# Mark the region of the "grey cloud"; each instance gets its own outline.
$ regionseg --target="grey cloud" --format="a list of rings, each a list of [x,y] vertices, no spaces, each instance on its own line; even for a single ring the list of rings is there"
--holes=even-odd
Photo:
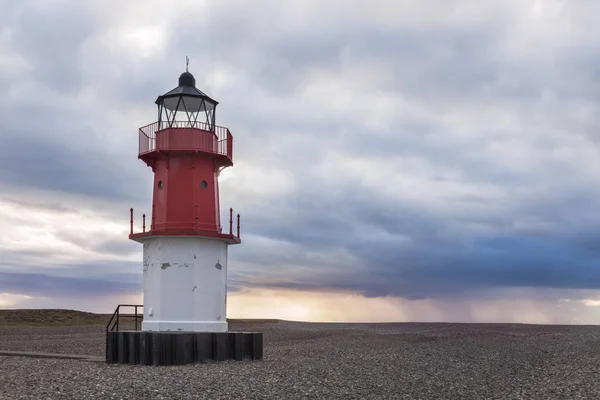
[[[98,244],[95,248],[95,250],[106,253],[117,255],[128,255],[134,253],[141,253],[140,247],[139,243],[137,243],[127,240],[116,240],[104,241]]]
[[[127,235],[123,235],[122,239],[117,239],[110,235],[99,232],[94,232],[87,234],[75,231],[57,230],[54,233],[57,238],[73,244],[76,246],[86,250],[93,251],[105,254],[125,256],[135,253],[139,253],[141,248],[139,243],[134,242],[128,239]],[[125,218],[123,222],[125,223]]]
[[[4,203],[12,204],[17,206],[24,207],[31,210],[44,210],[63,213],[67,212],[70,213],[77,213],[81,211],[74,208],[69,208],[56,202],[44,202],[39,200],[25,199],[9,197],[0,197],[0,200]]]
[[[70,149],[50,139],[40,140],[33,142],[25,136],[13,138],[5,143],[0,152],[0,180],[11,184],[95,196],[135,200],[140,201],[144,182],[129,171],[123,171],[119,166],[111,162],[111,156],[108,151],[92,152],[85,150]]]
[[[33,67],[30,72],[29,79],[42,81],[49,87],[63,93],[77,91],[82,85],[82,72],[80,68],[80,53],[82,43],[100,28],[83,2],[69,2],[68,7],[53,6],[41,4],[24,3],[21,9],[15,12],[10,20],[11,36],[14,45]]]
[[[46,274],[26,273],[12,273],[0,272],[0,290],[4,292],[33,296],[53,296],[60,297],[71,296],[76,297],[96,295],[135,294],[141,290],[141,282],[126,281],[120,276],[115,276],[113,280],[102,278],[98,279],[75,277],[63,277]]]
[[[11,251],[6,258],[0,259],[0,292],[4,292],[36,296],[57,296],[62,298],[75,297],[73,298],[109,294],[136,294],[141,291],[142,279],[142,269],[141,264],[127,261],[82,261],[78,263],[58,263],[50,257],[45,258],[51,262],[41,263],[22,256],[20,263],[13,262],[17,253]]]

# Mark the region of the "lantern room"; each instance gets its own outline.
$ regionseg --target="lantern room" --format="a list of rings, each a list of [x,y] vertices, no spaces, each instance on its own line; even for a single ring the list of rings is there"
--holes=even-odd
[[[196,82],[194,76],[186,70],[179,78],[179,86],[158,97],[156,101],[158,108],[158,122],[161,128],[184,127],[195,127],[214,132],[215,128],[215,113],[218,102],[212,99],[200,90],[196,88]]]

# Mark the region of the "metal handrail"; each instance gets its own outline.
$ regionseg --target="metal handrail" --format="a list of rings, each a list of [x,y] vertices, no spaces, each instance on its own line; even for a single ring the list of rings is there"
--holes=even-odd
[[[138,308],[143,308],[143,305],[119,304],[110,319],[106,326],[106,334],[108,338],[108,333],[115,330],[119,332],[119,318],[135,318],[135,331],[138,331],[138,319],[143,319],[143,314],[138,314]],[[134,307],[134,315],[120,315],[120,307]],[[105,354],[108,359],[108,339],[106,342]]]
[[[212,126],[203,122],[175,121],[170,122],[166,121],[158,121],[139,128],[139,155],[147,153],[158,149],[161,145],[157,146],[156,133],[165,129],[195,129],[212,133],[215,137],[214,145],[205,143],[194,143],[194,147],[199,147],[203,151],[207,151],[213,153],[225,155],[232,158],[233,144],[233,137],[228,128],[220,126]]]
[[[113,331],[119,331],[119,322],[120,318],[134,318],[135,322],[135,331],[139,330],[138,329],[138,319],[143,319],[143,314],[138,314],[138,308],[143,308],[143,305],[119,304],[115,310],[109,321],[106,326],[106,332]],[[121,315],[120,310],[121,307],[134,307],[134,315]]]
[[[233,230],[234,223],[234,219],[233,208],[230,208],[229,213],[229,235],[240,239],[241,227],[241,217],[239,213],[237,215],[237,231],[235,234]],[[150,230],[146,231],[146,214],[142,214],[142,233],[150,232],[150,233],[156,229],[155,218],[155,206],[153,203],[152,219],[152,223],[150,227]],[[189,225],[189,229],[192,229],[192,225],[194,231],[198,231],[198,219],[199,221],[198,212],[198,205],[194,205],[194,223]],[[134,235],[134,209],[130,207],[130,219],[129,223],[130,231],[130,235]],[[126,305],[122,306],[137,307],[142,307],[144,306]],[[115,314],[118,314],[119,307],[118,306],[116,311],[115,309]],[[110,321],[113,322],[114,314]],[[219,232],[221,232],[222,227],[220,226]],[[137,308],[136,311],[137,314]]]

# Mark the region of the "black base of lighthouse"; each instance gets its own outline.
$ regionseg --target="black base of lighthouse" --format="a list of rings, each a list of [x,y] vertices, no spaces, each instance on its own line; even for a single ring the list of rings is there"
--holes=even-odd
[[[107,333],[106,354],[106,362],[116,364],[145,365],[180,365],[218,361],[235,360],[239,361],[250,360],[263,360],[263,334],[252,332],[162,332],[138,331],[117,331]]]

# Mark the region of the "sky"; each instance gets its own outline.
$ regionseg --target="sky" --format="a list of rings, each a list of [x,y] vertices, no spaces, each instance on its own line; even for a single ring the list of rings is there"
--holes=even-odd
[[[151,210],[152,172],[137,157],[137,129],[156,120],[155,98],[176,86],[188,54],[198,88],[220,102],[216,124],[228,127],[234,136],[234,165],[219,177],[223,220],[230,206],[242,216],[242,245],[230,247],[228,316],[323,321],[414,321],[600,324],[600,91],[599,2],[588,0],[419,1],[299,0],[182,0],[172,7],[161,1],[0,0],[0,308],[66,308],[110,313],[118,303],[142,302],[141,245],[127,239],[130,206],[138,216]]]

